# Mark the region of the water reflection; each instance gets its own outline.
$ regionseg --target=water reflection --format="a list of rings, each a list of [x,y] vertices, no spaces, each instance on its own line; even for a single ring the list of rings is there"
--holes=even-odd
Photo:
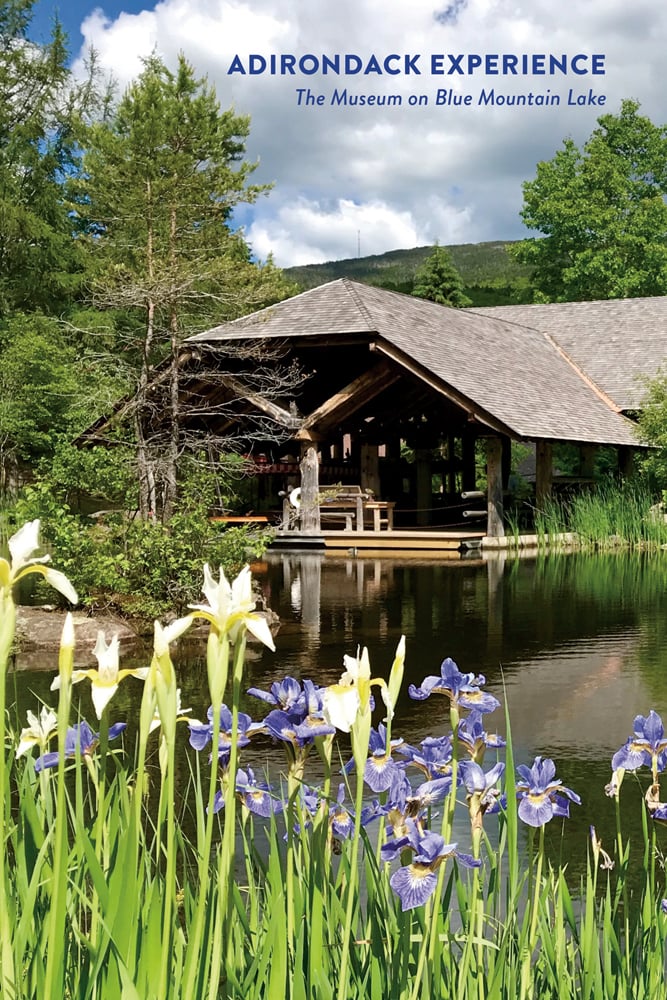
[[[578,852],[585,852],[586,831],[592,821],[602,833],[613,824],[613,809],[602,790],[609,777],[610,757],[631,732],[634,716],[655,709],[667,720],[667,564],[664,555],[574,555],[521,559],[498,557],[478,559],[371,558],[304,553],[269,557],[262,565],[257,576],[267,602],[281,617],[275,653],[252,646],[246,673],[246,686],[266,687],[286,674],[328,685],[340,676],[343,652],[354,653],[358,644],[368,645],[374,672],[387,673],[400,634],[408,636],[405,686],[435,672],[444,656],[452,656],[462,670],[485,673],[490,691],[510,707],[516,761],[531,762],[536,753],[554,757],[563,782],[581,794],[584,805],[573,809],[569,829],[577,834]],[[443,697],[416,704],[405,695],[398,707],[395,731],[413,743],[448,729],[448,705]],[[184,702],[203,718],[208,704],[202,646],[184,641],[176,653]],[[51,675],[25,673],[9,679],[22,713],[35,706],[34,691],[52,703],[48,690]],[[137,714],[141,686],[130,679],[122,685],[114,704],[114,718]],[[255,765],[280,756],[267,740],[256,749]],[[627,822],[639,832],[638,792]],[[497,711],[486,726],[504,732],[504,717]],[[88,693],[80,691],[82,712],[92,719]],[[259,715],[259,703],[247,698],[244,709]]]

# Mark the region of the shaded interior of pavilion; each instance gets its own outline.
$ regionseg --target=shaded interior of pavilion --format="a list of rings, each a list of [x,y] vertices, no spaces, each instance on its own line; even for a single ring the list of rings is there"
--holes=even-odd
[[[188,429],[205,441],[234,435],[246,460],[246,474],[240,485],[241,504],[234,511],[217,512],[262,517],[294,534],[323,530],[373,530],[369,512],[363,522],[352,525],[349,519],[335,521],[325,518],[313,528],[304,522],[303,511],[295,507],[289,526],[285,522],[286,499],[295,489],[303,492],[305,475],[316,497],[332,499],[336,488],[362,490],[365,498],[390,504],[394,530],[460,532],[502,536],[505,509],[518,500],[528,530],[531,510],[553,491],[584,489],[592,484],[597,445],[573,443],[579,457],[572,475],[554,475],[554,441],[520,439],[460,394],[449,392],[424,372],[410,370],[370,348],[367,339],[349,337],[345,344],[325,344],[312,339],[290,344],[285,356],[300,369],[300,379],[281,399],[269,398],[244,381],[242,361],[216,364],[216,351],[202,346],[184,367],[181,383],[183,413],[188,413]],[[527,443],[531,470],[526,479],[517,479],[512,470],[512,438]],[[632,448],[616,448],[619,472],[627,473],[631,467]],[[216,451],[209,449],[212,462]]]

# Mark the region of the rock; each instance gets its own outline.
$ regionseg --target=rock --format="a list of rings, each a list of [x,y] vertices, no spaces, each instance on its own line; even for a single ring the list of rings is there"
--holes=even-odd
[[[14,665],[18,670],[57,670],[58,652],[65,616],[62,610],[48,610],[44,607],[18,606],[17,613]],[[75,663],[77,667],[96,666],[96,661],[92,651],[95,645],[98,630],[104,630],[107,640],[118,633],[122,652],[133,644],[139,648],[145,643],[129,622],[108,614],[89,616],[84,612],[73,612],[75,631]]]

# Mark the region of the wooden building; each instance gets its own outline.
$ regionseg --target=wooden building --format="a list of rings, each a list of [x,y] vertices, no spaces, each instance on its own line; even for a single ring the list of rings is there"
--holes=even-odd
[[[460,522],[463,504],[459,493],[476,491],[475,462],[484,443],[488,485],[485,501],[485,531],[492,537],[503,533],[503,489],[508,480],[510,440],[536,443],[536,492],[538,500],[551,490],[553,442],[571,442],[581,449],[582,471],[589,470],[596,446],[611,445],[618,449],[621,469],[639,444],[628,412],[636,411],[643,389],[636,376],[655,374],[667,351],[667,298],[658,298],[458,310],[342,278],[191,338],[186,345],[194,357],[258,339],[277,348],[281,364],[295,363],[301,372],[299,383],[286,398],[266,400],[223,369],[206,391],[235,396],[239,407],[228,423],[254,412],[284,428],[281,444],[254,445],[258,476],[275,476],[277,485],[294,487],[305,472],[297,529],[308,535],[320,532],[318,501],[333,484],[355,486],[394,507],[396,526],[425,528]],[[275,504],[276,489],[264,493]],[[352,530],[366,528],[360,518]]]

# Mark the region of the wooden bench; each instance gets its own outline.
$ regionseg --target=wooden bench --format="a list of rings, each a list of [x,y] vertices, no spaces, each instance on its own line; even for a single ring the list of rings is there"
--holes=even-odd
[[[351,531],[355,526],[357,531],[364,531],[364,503],[370,499],[370,494],[362,490],[361,485],[320,485],[319,513],[320,511],[320,522],[345,520],[345,530]]]
[[[268,517],[264,515],[223,515],[221,516],[212,516],[209,520],[214,523],[243,524],[264,524],[268,523]]]
[[[393,514],[395,502],[374,500],[372,492],[362,489],[360,485],[320,486],[321,498],[319,505],[321,520],[345,520],[345,530],[353,530],[353,518],[356,518],[356,531],[363,531],[366,526],[365,522],[367,511],[372,517],[372,529],[379,532],[384,524],[388,532],[393,530]]]
[[[364,505],[364,510],[372,512],[373,518],[373,531],[380,531],[383,523],[386,524],[386,531],[393,531],[393,514],[395,506],[395,502],[369,500]]]

